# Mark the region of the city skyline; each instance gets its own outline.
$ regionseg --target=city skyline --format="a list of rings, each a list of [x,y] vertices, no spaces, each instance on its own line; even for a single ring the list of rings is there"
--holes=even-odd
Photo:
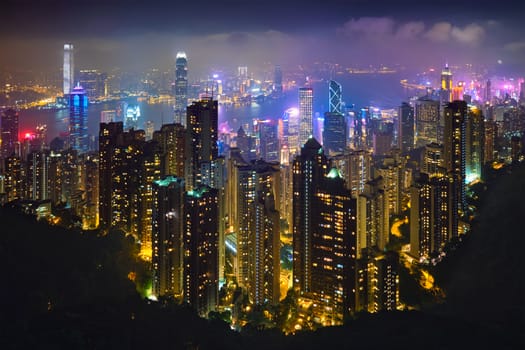
[[[167,2],[158,1],[145,5],[135,2],[68,2],[57,0],[48,5],[30,1],[9,1],[5,7],[10,16],[0,24],[0,39],[10,48],[0,60],[0,66],[13,70],[53,71],[59,69],[55,61],[64,42],[70,42],[78,48],[75,66],[107,70],[117,67],[125,69],[143,69],[151,67],[172,67],[178,51],[184,50],[189,56],[190,74],[207,74],[211,67],[247,65],[258,68],[266,63],[288,65],[324,61],[361,65],[374,64],[417,66],[441,65],[445,62],[483,64],[492,69],[524,73],[521,63],[525,57],[524,28],[520,25],[518,13],[525,6],[512,1],[499,2],[498,7],[492,6],[492,2],[443,1],[438,4],[422,4],[408,0],[392,2],[376,1],[373,5],[358,0],[346,2],[335,0],[325,3],[300,4],[254,1],[248,5],[235,0],[217,4],[201,0],[191,4],[174,5]],[[28,13],[24,6],[29,6],[35,10]],[[210,11],[194,11],[208,6]],[[61,25],[56,25],[56,19],[60,20]]]

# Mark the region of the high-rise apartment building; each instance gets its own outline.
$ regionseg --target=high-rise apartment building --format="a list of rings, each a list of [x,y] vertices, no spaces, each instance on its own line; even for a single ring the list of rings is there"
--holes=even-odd
[[[0,127],[0,142],[1,140],[0,158],[4,158],[10,157],[16,154],[18,146],[19,138],[18,134],[19,132],[19,113],[15,109],[9,108],[1,112]]]
[[[322,146],[313,138],[309,138],[302,148],[300,155],[296,156],[293,162],[293,277],[293,286],[303,293],[311,292],[312,288],[312,269],[313,255],[312,251],[313,225],[314,216],[318,215],[317,209],[313,205],[313,198],[319,182],[328,172],[329,162],[323,151]]]
[[[422,147],[431,142],[438,142],[439,115],[439,102],[426,97],[423,97],[416,100],[414,109],[415,113],[415,148]]]
[[[184,300],[190,303],[201,317],[207,317],[210,311],[215,311],[218,303],[219,264],[218,247],[219,232],[218,203],[219,199],[217,190],[204,185],[200,185],[192,190],[186,192],[185,199],[184,224]]]
[[[218,101],[208,98],[193,102],[187,109],[187,132],[185,152],[186,166],[185,177],[187,190],[191,190],[198,185],[207,185],[214,188],[213,182],[215,167],[215,161],[218,156]]]
[[[184,204],[184,194],[185,188],[183,179],[172,176],[168,176],[153,182],[154,194],[154,200],[152,220],[152,269],[153,273],[152,286],[152,292],[156,297],[165,296],[169,296],[177,298],[181,298],[184,291],[184,247],[183,247],[185,235],[184,230],[185,221]]]

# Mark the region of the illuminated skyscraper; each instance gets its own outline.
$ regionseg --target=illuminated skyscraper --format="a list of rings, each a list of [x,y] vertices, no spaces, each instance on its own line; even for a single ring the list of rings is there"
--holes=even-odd
[[[309,138],[313,135],[313,89],[305,87],[299,89],[299,134],[298,145],[295,145],[299,148],[307,142]]]
[[[162,157],[161,161],[162,167],[162,173],[164,176],[171,175],[178,177],[184,177],[184,164],[186,135],[186,131],[182,124],[163,124],[160,130],[154,133],[154,138],[160,145],[162,152]]]
[[[48,159],[49,155],[48,152],[42,151],[34,151],[29,154],[27,158],[26,185],[27,193],[25,198],[38,201],[48,199]]]
[[[64,50],[63,73],[63,95],[69,95],[74,87],[74,48],[72,44],[64,44]]]
[[[466,182],[469,183],[476,180],[481,180],[482,176],[482,167],[484,156],[484,138],[485,134],[484,125],[484,119],[480,109],[470,105],[467,117],[466,128]]]
[[[466,157],[467,153],[466,138],[466,130],[468,107],[466,102],[462,101],[454,101],[446,105],[444,112],[445,123],[444,134],[444,164],[447,171],[452,177],[455,184],[453,195],[458,206],[451,208],[455,213],[466,212]]]
[[[218,156],[218,147],[217,143],[218,137],[218,101],[208,98],[193,102],[187,109],[187,131],[185,152],[186,154],[186,175],[185,177],[187,190],[191,190],[198,185],[207,185],[211,187],[216,187],[213,185],[215,162]]]
[[[441,73],[441,102],[444,103],[451,102],[453,89],[452,73],[447,63]]]
[[[364,249],[378,249],[380,252],[384,250],[389,240],[390,229],[389,224],[389,210],[388,197],[384,190],[383,177],[378,177],[367,182],[364,191],[357,197],[357,220],[358,224],[357,231],[357,253],[358,257],[363,256]]]
[[[346,121],[342,113],[335,112],[327,112],[324,117],[323,138],[323,145],[328,155],[340,154],[343,153],[346,148],[347,133],[346,132],[347,130]]]
[[[276,96],[277,97],[281,97],[283,93],[282,76],[282,72],[280,64],[275,66],[274,79],[274,84],[273,89]]]
[[[404,101],[399,108],[398,117],[398,133],[397,137],[398,143],[398,147],[402,153],[406,153],[410,151],[414,148],[414,108]]]
[[[19,138],[18,139],[19,127],[19,115],[17,111],[13,109],[9,108],[1,112],[0,127],[0,142],[1,140],[0,158],[6,158],[15,155],[17,149]]]
[[[302,145],[299,144],[299,130],[300,126],[299,111],[297,108],[288,108],[283,114],[282,120],[283,122],[283,142],[287,147],[289,151],[290,157],[294,156],[299,153]],[[291,160],[286,160],[291,162]]]
[[[311,268],[311,290],[305,295],[314,300],[314,315],[319,317],[324,325],[335,325],[342,324],[344,316],[355,311],[355,274],[356,252],[356,200],[352,199],[350,191],[345,188],[344,182],[337,169],[332,168],[329,173],[316,184],[313,194],[312,205],[316,212],[312,217]]]
[[[415,102],[415,148],[426,146],[424,145],[434,142],[438,142],[439,112],[439,101],[432,100],[426,97],[422,97]]]
[[[342,87],[341,84],[333,80],[330,80],[329,85],[329,112],[332,113],[337,113],[343,115]]]
[[[275,121],[271,120],[256,120],[257,124],[255,126],[255,131],[259,140],[258,154],[257,158],[261,158],[268,162],[279,162],[280,158],[280,151],[278,135],[278,125]]]
[[[210,311],[215,311],[218,302],[219,262],[218,248],[219,232],[218,225],[219,221],[218,214],[218,193],[216,189],[200,185],[190,191],[186,192],[185,202],[184,249],[184,300],[194,308],[201,317],[207,317]]]
[[[237,188],[235,203],[237,204],[236,213],[237,243],[238,271],[237,278],[240,285],[247,289],[251,302],[260,305],[267,303],[276,304],[279,300],[279,211],[278,213],[280,195],[279,188],[280,180],[278,163],[268,163],[262,160],[245,163],[238,162],[231,179]]]
[[[69,144],[72,149],[77,151],[79,154],[87,152],[89,150],[88,127],[88,97],[86,94],[84,89],[78,84],[69,95],[69,107],[70,111],[69,116]]]
[[[357,151],[349,151],[342,155],[336,156],[332,158],[333,164],[339,169],[347,187],[351,191],[353,199],[355,198],[364,191],[366,182],[372,179],[372,156],[370,152],[363,150],[359,150]]]
[[[183,242],[184,244],[184,225],[185,221],[184,208],[184,180],[173,176],[169,176],[153,182],[154,194],[154,202],[152,220],[152,259],[153,281],[152,289],[153,293],[156,297],[163,296],[182,297],[183,293],[184,269],[183,261],[184,253]]]
[[[328,168],[329,162],[323,151],[322,147],[314,138],[310,138],[303,146],[300,154],[293,160],[293,282],[294,288],[298,288],[302,293],[310,292],[312,288],[312,264],[313,260],[312,250],[313,224],[314,216],[318,216],[318,211],[313,205],[313,200],[315,192],[320,181],[328,172]]]
[[[185,52],[179,51],[176,56],[175,78],[174,93],[175,99],[175,103],[174,112],[175,110],[174,122],[186,126],[186,111],[188,96],[188,80],[187,76],[188,70],[187,62],[187,57]]]

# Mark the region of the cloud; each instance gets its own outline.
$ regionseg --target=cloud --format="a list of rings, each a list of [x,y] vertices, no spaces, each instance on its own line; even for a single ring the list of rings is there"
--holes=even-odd
[[[413,39],[418,37],[424,32],[425,28],[425,27],[424,23],[419,21],[420,22],[410,22],[400,25],[396,33],[396,37],[400,39]]]
[[[473,23],[468,25],[462,29],[458,27],[453,27],[451,33],[452,38],[461,43],[466,44],[473,46],[476,46],[480,44],[485,34],[485,30],[480,25]]]
[[[339,29],[339,33],[351,37],[357,35],[373,36],[377,36],[392,35],[395,24],[394,20],[390,18],[386,17],[362,17],[357,19],[352,19],[346,22],[343,27]]]
[[[513,52],[525,51],[525,41],[516,41],[518,42],[513,42],[505,44],[504,47],[505,50]]]
[[[441,42],[445,42],[449,40],[451,35],[452,30],[452,26],[450,23],[446,22],[438,22],[431,27],[429,31],[426,32],[424,36],[432,40],[432,41]]]

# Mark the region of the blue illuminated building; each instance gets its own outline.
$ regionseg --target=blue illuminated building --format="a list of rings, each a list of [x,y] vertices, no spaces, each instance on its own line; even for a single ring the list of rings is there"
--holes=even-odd
[[[71,149],[78,151],[79,154],[84,153],[88,151],[88,109],[88,97],[84,89],[79,85],[78,83],[69,96],[70,115],[69,118],[69,144]]]

